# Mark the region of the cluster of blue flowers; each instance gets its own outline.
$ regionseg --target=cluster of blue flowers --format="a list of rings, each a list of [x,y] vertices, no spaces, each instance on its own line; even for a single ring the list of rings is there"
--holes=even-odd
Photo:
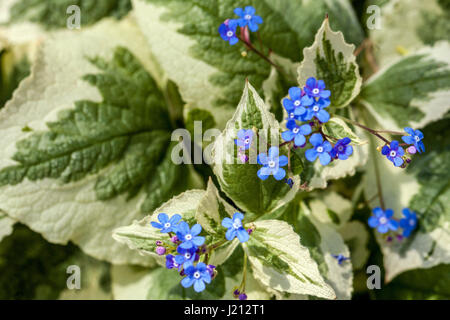
[[[417,226],[418,220],[416,213],[407,208],[402,209],[403,219],[397,220],[393,217],[395,212],[391,209],[384,210],[379,207],[373,209],[373,214],[368,220],[368,225],[373,228],[376,228],[377,231],[382,234],[391,234],[394,232],[397,232],[397,239],[401,240],[405,237],[409,237],[414,230]],[[387,238],[388,241],[392,241],[392,236],[390,235]]]
[[[259,16],[255,14],[256,12],[255,8],[251,6],[248,6],[243,9],[239,8],[234,9],[234,13],[240,18],[236,19],[228,19],[223,22],[219,27],[218,31],[223,40],[228,41],[230,45],[236,44],[239,40],[239,39],[236,33],[236,29],[238,26],[246,31],[247,27],[250,31],[255,32],[259,30],[259,25],[263,23],[263,19]]]
[[[286,141],[293,141],[295,147],[305,148],[308,138],[313,148],[306,151],[305,156],[308,161],[314,162],[318,157],[322,165],[327,165],[334,159],[346,160],[353,152],[353,147],[350,145],[351,139],[347,137],[336,142],[334,146],[324,138],[320,127],[330,119],[329,113],[324,109],[330,105],[330,99],[331,94],[330,90],[326,90],[326,86],[323,80],[317,80],[312,77],[307,80],[303,89],[296,87],[289,89],[289,98],[283,99],[283,105],[288,114],[288,120],[286,126],[288,130],[282,133],[282,138]],[[297,123],[306,121],[310,122],[307,124],[299,124]],[[317,129],[317,132],[313,133],[313,129]]]
[[[196,224],[191,227],[186,222],[181,220],[181,216],[178,213],[170,217],[165,212],[158,215],[158,222],[151,222],[152,227],[159,229],[161,233],[169,234],[170,241],[166,241],[160,240],[156,241],[156,253],[159,255],[166,255],[166,267],[169,269],[176,269],[184,277],[181,281],[181,285],[186,288],[193,286],[195,292],[202,292],[205,288],[205,283],[208,285],[215,276],[217,272],[214,265],[207,264],[204,262],[199,262],[202,255],[209,252],[209,248],[205,245],[205,237],[201,236],[202,228],[200,224]],[[244,215],[237,211],[232,218],[224,218],[222,222],[222,226],[228,229],[225,234],[226,239],[230,241],[237,237],[241,243],[249,240],[249,235],[253,229],[246,230],[243,226],[242,222]]]
[[[417,152],[421,153],[425,151],[425,147],[423,142],[424,134],[419,130],[415,130],[411,128],[407,127],[403,129],[408,134],[402,137],[405,145],[409,145],[410,146],[406,149],[406,153],[398,141],[394,140],[388,145],[383,146],[380,152],[397,167],[405,168],[407,164],[411,162],[411,158],[407,156],[407,154],[412,155],[416,154]]]

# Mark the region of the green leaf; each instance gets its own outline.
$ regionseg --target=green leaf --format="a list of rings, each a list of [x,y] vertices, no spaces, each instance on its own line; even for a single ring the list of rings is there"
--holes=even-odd
[[[49,29],[66,27],[67,20],[70,15],[66,13],[67,8],[72,5],[76,5],[80,7],[81,11],[80,18],[82,26],[92,24],[105,17],[110,16],[120,18],[126,15],[131,9],[131,4],[130,0],[48,0],[44,1],[40,0],[19,0],[10,8],[11,22],[29,21],[41,24]]]
[[[351,139],[351,144],[356,146],[366,144],[367,141],[360,139],[356,133],[348,126],[346,122],[341,119],[337,117],[332,117],[328,122],[323,125],[322,129],[324,134],[325,134],[338,140],[347,137]],[[335,139],[327,139],[331,142],[336,142]]]
[[[362,269],[365,265],[370,255],[369,249],[367,247],[369,239],[369,234],[365,225],[359,221],[350,221],[338,229],[338,231],[342,237],[349,249],[350,253],[351,262],[354,270]]]
[[[331,287],[326,284],[320,274],[316,263],[311,257],[308,249],[301,244],[299,236],[296,234],[290,225],[283,221],[277,220],[263,220],[254,223],[255,230],[252,234],[248,242],[243,244],[244,249],[247,254],[252,267],[253,273],[256,279],[266,286],[281,292],[287,292],[297,294],[306,294],[329,299],[333,299],[336,297]]]
[[[209,0],[200,2],[193,0],[134,0],[133,3],[138,21],[155,55],[169,77],[178,84],[184,100],[189,104],[210,111],[218,125],[221,130],[232,114],[240,98],[242,85],[246,78],[259,90],[270,74],[271,66],[254,53],[249,51],[241,44],[231,46],[220,38],[218,27],[227,19],[234,17],[233,8],[253,5],[258,13],[265,21],[260,27],[261,38],[263,45],[271,49],[277,55],[295,61],[301,60],[301,49],[313,41],[313,37],[327,11],[335,21],[334,27],[344,31],[353,42],[358,43],[362,40],[363,34],[350,4],[345,0],[333,0],[321,2],[309,1],[294,3],[289,0],[252,0],[248,1],[238,0]],[[252,41],[256,43],[256,38],[252,36]],[[243,50],[248,54],[242,55]]]
[[[318,217],[324,218],[324,210],[331,210],[325,206],[321,206],[321,200],[315,199],[309,203],[309,207],[303,202],[298,206],[294,206],[295,212],[291,213],[296,219],[294,223],[294,229],[300,236],[302,242],[310,251],[313,258],[317,263],[321,274],[325,280],[333,289],[336,295],[337,299],[350,299],[353,290],[352,285],[353,281],[352,266],[350,262],[344,262],[341,266],[333,256],[341,254],[347,257],[350,256],[349,250],[340,234],[336,230],[333,224],[327,224],[317,218]],[[333,208],[339,211],[339,199]]]
[[[449,199],[450,195],[448,170],[444,169],[444,163],[448,163],[450,152],[446,142],[449,132],[449,118],[428,125],[422,131],[425,136],[426,153],[416,154],[407,170],[397,168],[381,154],[374,152],[370,159],[364,179],[365,193],[366,199],[373,198],[377,193],[375,181],[375,165],[379,168],[382,193],[386,207],[394,209],[394,216],[399,219],[402,217],[402,209],[407,207],[416,212],[419,220],[418,229],[411,236],[400,243],[389,245],[381,237],[377,237],[383,253],[386,276],[387,281],[391,281],[395,276],[405,271],[420,268],[430,268],[437,265],[450,263],[449,249],[450,237],[450,214]],[[379,129],[378,124],[370,117],[367,125],[372,128]],[[379,205],[378,198],[371,203],[374,207]]]
[[[407,300],[446,300],[450,299],[450,265],[446,264],[442,264],[426,270],[417,269],[405,272],[398,276],[389,284],[382,289],[384,290],[377,290],[377,298],[384,299]]]
[[[223,192],[240,208],[257,216],[272,212],[291,200],[298,189],[299,183],[299,177],[292,177],[295,185],[291,188],[282,181],[276,181],[272,176],[264,181],[258,178],[257,173],[261,166],[257,164],[256,158],[258,154],[268,149],[267,145],[278,145],[280,130],[279,125],[253,87],[247,82],[241,100],[233,117],[227,124],[226,128],[213,144],[212,156],[214,163],[213,168]],[[237,154],[237,148],[234,141],[237,137],[237,132],[241,129],[251,129],[258,131],[258,135],[255,134],[249,152],[249,162],[243,164]],[[280,150],[280,154],[287,155],[287,150],[284,148]]]
[[[49,242],[64,243],[71,241],[80,246],[86,253],[98,258],[117,263],[152,264],[154,260],[139,255],[118,243],[111,237],[112,230],[143,217],[142,212],[150,212],[175,194],[188,188],[194,176],[192,167],[175,168],[170,159],[171,148],[170,139],[171,123],[162,90],[164,86],[144,39],[131,19],[124,19],[119,22],[115,20],[106,20],[79,32],[60,31],[44,42],[33,66],[31,75],[22,82],[14,96],[0,112],[0,135],[9,138],[0,140],[0,209],[12,218],[27,225],[44,236]]]
[[[378,122],[392,130],[399,129],[406,126],[421,127],[442,117],[450,108],[447,102],[450,96],[450,59],[448,53],[450,46],[448,42],[441,42],[430,48],[425,48],[415,53],[405,57],[382,69],[364,85],[360,97],[360,102],[369,109]]]
[[[219,192],[210,178],[208,182],[207,189],[204,196],[199,203],[195,216],[198,223],[200,223],[205,230],[212,234],[217,233],[221,233],[220,230],[222,228],[221,223],[224,218],[228,217],[232,217],[237,210],[235,209],[224,200],[220,197]]]
[[[381,28],[369,30],[370,38],[374,44],[377,61],[381,66],[385,66],[400,58],[406,54],[414,53],[426,45],[432,45],[441,40],[449,41],[449,27],[448,22],[450,11],[445,5],[446,0],[430,0],[426,1],[416,0],[411,0],[406,2],[401,0],[391,0],[386,2],[381,7],[381,24]],[[403,31],[408,29],[408,33]]]
[[[298,70],[298,81],[301,86],[305,84],[308,78],[313,77],[324,80],[328,90],[331,90],[331,107],[341,108],[347,106],[358,94],[360,90],[362,79],[359,73],[359,68],[356,62],[356,58],[353,53],[356,46],[347,44],[344,39],[342,32],[333,32],[330,27],[328,18],[326,18],[317,33],[313,45],[303,50],[304,58]]]

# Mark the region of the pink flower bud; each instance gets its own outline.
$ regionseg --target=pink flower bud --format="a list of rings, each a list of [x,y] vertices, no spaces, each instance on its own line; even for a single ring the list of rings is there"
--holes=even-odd
[[[164,255],[166,251],[166,249],[164,247],[160,246],[159,245],[156,249],[156,253],[159,255]]]
[[[411,146],[407,148],[407,152],[410,154],[415,154],[417,152],[417,148],[416,150],[415,146]]]

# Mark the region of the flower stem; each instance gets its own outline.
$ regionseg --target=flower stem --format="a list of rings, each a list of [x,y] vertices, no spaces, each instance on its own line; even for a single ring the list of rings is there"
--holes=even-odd
[[[243,273],[242,281],[239,287],[240,292],[245,292],[246,277],[247,269],[247,254],[244,252]]]
[[[385,138],[378,133],[379,131],[369,128],[357,122],[341,116],[337,115],[334,115],[337,117],[349,123],[359,127],[365,130],[374,135],[378,138],[385,142],[386,144],[390,144],[390,141]]]
[[[254,52],[263,59],[267,62],[273,66],[282,74],[284,74],[284,71],[276,64],[260,51],[253,46],[250,42],[248,42],[240,36],[237,33],[236,35],[240,41],[241,40],[250,50]]]
[[[224,239],[220,241],[219,241],[214,244],[213,244],[208,248],[207,252],[210,252],[216,249],[227,242],[229,240]]]
[[[376,130],[377,133],[385,133],[393,135],[401,135],[403,136],[408,134],[404,132],[395,131],[385,130],[384,130]]]

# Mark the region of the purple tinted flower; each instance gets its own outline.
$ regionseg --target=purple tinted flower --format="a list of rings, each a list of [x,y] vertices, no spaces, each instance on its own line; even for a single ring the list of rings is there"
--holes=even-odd
[[[215,271],[214,273],[216,266],[212,265],[207,265],[207,269],[212,279],[213,277],[214,279]]]
[[[205,288],[205,283],[211,283],[211,276],[207,269],[206,265],[201,262],[195,266],[189,265],[185,270],[186,277],[181,281],[181,285],[185,288],[191,287],[193,284],[195,292],[202,292]]]
[[[181,219],[181,215],[177,214],[174,215],[169,219],[168,215],[164,213],[160,213],[158,216],[159,223],[157,222],[151,222],[151,224],[154,228],[161,229],[161,233],[177,232],[177,225]]]
[[[235,289],[233,292],[233,296],[237,298],[240,294],[240,293],[239,289]]]
[[[227,21],[220,25],[219,30],[218,28],[219,33],[223,40],[227,41],[232,45],[236,44],[239,40],[237,36],[236,35],[237,21],[235,20],[227,20]]]
[[[166,248],[162,247],[163,246],[159,246],[157,247],[156,248],[156,253],[159,255],[164,255],[166,251]]]
[[[349,257],[345,257],[344,255],[340,254],[338,255],[331,255],[336,259],[337,259],[338,264],[341,265],[342,263],[343,262],[350,259]]]
[[[309,135],[312,131],[311,126],[307,124],[300,126],[297,125],[295,120],[289,120],[286,125],[288,131],[284,131],[282,134],[282,138],[286,141],[290,141],[294,140],[295,147],[296,146],[301,146],[305,144],[306,140],[305,135]]]
[[[411,212],[409,208],[404,208],[402,211],[404,217],[400,220],[399,224],[403,231],[402,235],[405,237],[409,237],[412,231],[416,228],[418,220],[417,217],[416,213],[412,211]]]
[[[399,146],[399,142],[394,140],[390,144],[390,146],[385,145],[382,149],[382,154],[386,156],[391,162],[393,162],[396,167],[398,167],[402,165],[404,161],[403,160],[402,156],[404,155],[404,151],[402,147]]]
[[[181,221],[178,226],[177,236],[182,242],[179,247],[186,249],[196,248],[201,245],[205,242],[205,238],[197,235],[201,232],[202,228],[200,224],[195,224],[191,229],[185,221]]]
[[[181,265],[176,262],[175,256],[168,254],[166,257],[166,265],[167,269],[170,269],[175,268],[179,270],[180,270],[181,266]]]
[[[239,300],[247,300],[248,297],[247,296],[245,293],[241,293],[239,296]]]
[[[196,249],[195,247],[188,249],[184,249],[178,246],[177,251],[180,254],[174,257],[177,264],[182,265],[186,268],[186,267],[194,262],[197,255],[196,253]]]
[[[376,228],[379,232],[383,234],[388,232],[390,230],[394,231],[397,230],[399,225],[397,221],[393,219],[393,215],[394,213],[392,209],[388,209],[384,211],[380,208],[378,207],[373,209],[373,216],[371,216],[368,220],[368,225],[373,228]]]
[[[306,150],[305,156],[308,161],[313,162],[319,157],[320,163],[325,166],[330,163],[331,159],[330,153],[332,149],[331,145],[328,141],[324,141],[322,136],[320,133],[316,133],[311,136],[310,141],[314,148]]]
[[[271,147],[268,152],[268,154],[260,153],[257,158],[258,164],[263,165],[263,167],[259,169],[257,173],[258,177],[262,180],[266,180],[272,174],[276,180],[280,180],[284,178],[286,174],[285,170],[281,167],[288,165],[288,159],[286,155],[279,156],[279,147]]]
[[[239,157],[242,163],[246,163],[248,161],[249,157],[245,154],[241,153],[240,155],[239,153]]]
[[[290,87],[289,92],[290,99],[286,97],[283,101],[283,105],[289,115],[292,113],[295,118],[306,113],[306,107],[310,106],[314,103],[314,99],[306,95],[300,88],[296,87]]]
[[[407,148],[407,152],[410,154],[414,154],[418,151],[417,150],[415,146],[411,146]]]
[[[323,80],[317,80],[313,77],[311,77],[307,79],[306,84],[304,89],[307,95],[311,97],[318,98],[327,99],[330,97],[331,93],[329,90],[325,90],[326,86]]]
[[[231,219],[227,217],[222,220],[222,226],[228,229],[225,236],[227,240],[231,241],[232,240],[236,237],[238,238],[241,243],[245,242],[249,240],[249,235],[247,231],[243,228],[242,221],[244,217],[244,216],[241,212],[238,212],[234,213],[233,218]]]
[[[248,6],[243,9],[241,8],[236,8],[233,12],[241,18],[237,20],[240,27],[244,28],[242,27],[248,26],[249,28],[252,32],[256,32],[257,31],[259,27],[258,25],[263,23],[263,19],[259,16],[255,15],[256,10],[255,9],[255,8],[251,6]]]
[[[177,243],[179,240],[177,236],[176,235],[172,237],[171,237],[170,241],[173,243]]]
[[[235,139],[235,143],[236,145],[244,150],[250,149],[249,148],[252,142],[253,136],[253,132],[251,129],[245,130],[246,129],[242,129],[238,131],[237,135],[237,139]]]
[[[351,139],[347,137],[344,138],[339,140],[335,145],[330,154],[334,158],[338,158],[341,160],[346,160],[353,152],[353,147],[350,145]]]
[[[425,147],[423,142],[421,141],[424,137],[423,133],[419,130],[414,130],[411,128],[408,127],[404,128],[404,131],[410,135],[408,136],[403,136],[402,139],[405,143],[413,145],[416,149],[420,153],[425,151]]]

